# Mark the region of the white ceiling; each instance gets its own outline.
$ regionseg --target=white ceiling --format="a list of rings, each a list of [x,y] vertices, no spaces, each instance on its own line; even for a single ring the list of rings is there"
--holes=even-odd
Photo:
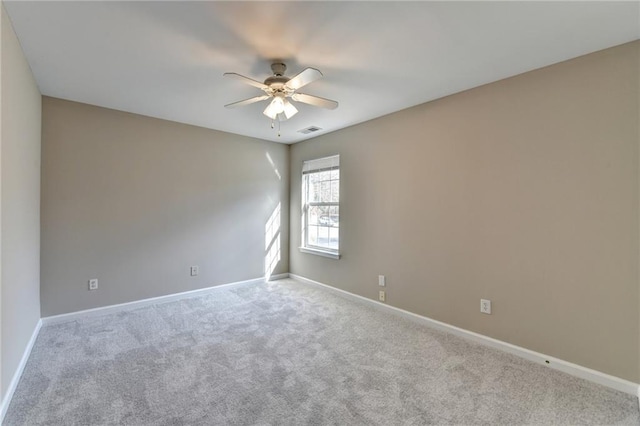
[[[640,8],[638,2],[221,2],[57,2],[4,1],[7,10],[42,94],[283,143],[296,142],[500,79],[640,38]],[[274,58],[286,62],[289,77],[307,67],[319,68],[325,77],[305,87],[303,92],[340,101],[340,107],[331,111],[296,103],[300,113],[282,124],[281,137],[270,126],[270,120],[262,114],[266,101],[230,111],[222,105],[261,94],[261,90],[221,76],[225,72],[236,72],[261,81],[270,75],[270,64]],[[306,136],[296,131],[314,125],[324,130]]]

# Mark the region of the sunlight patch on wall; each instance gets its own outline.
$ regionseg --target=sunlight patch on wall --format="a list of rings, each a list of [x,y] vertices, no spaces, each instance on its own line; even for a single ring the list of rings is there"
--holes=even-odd
[[[271,215],[265,226],[265,250],[266,254],[265,259],[265,279],[269,280],[270,277],[281,258],[280,243],[280,235],[281,217],[280,213],[281,209],[281,205],[279,202]]]
[[[282,179],[281,175],[269,153],[267,151],[266,156],[275,173],[279,180],[283,180]]]

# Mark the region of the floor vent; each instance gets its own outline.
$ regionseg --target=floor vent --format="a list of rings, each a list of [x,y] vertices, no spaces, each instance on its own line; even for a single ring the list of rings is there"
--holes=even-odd
[[[307,134],[321,130],[323,130],[319,127],[315,126],[313,126],[297,131],[304,134]]]

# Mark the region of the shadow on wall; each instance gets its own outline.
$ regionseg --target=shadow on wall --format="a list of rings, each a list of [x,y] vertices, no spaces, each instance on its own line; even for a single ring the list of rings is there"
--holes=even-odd
[[[281,258],[280,243],[280,235],[281,217],[280,213],[281,209],[281,205],[279,202],[267,222],[265,226],[265,279],[269,280],[271,275]]]

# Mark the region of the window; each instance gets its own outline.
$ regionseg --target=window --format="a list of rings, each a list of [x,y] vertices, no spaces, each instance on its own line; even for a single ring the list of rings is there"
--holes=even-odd
[[[300,250],[304,252],[318,254],[337,259],[339,258],[339,186],[340,178],[339,155],[332,156],[304,162],[302,172],[302,244]]]

